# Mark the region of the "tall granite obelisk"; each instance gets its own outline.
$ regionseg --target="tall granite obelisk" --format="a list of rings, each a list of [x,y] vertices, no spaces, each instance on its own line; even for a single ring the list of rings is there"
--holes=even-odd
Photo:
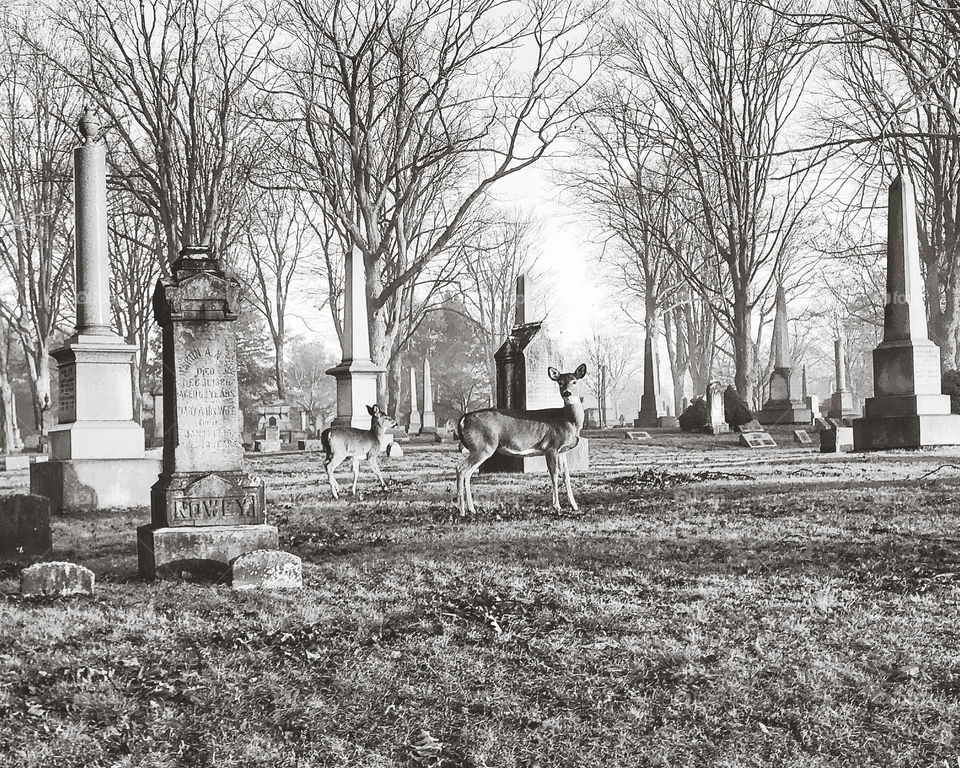
[[[332,422],[332,426],[350,426],[366,430],[370,428],[370,417],[367,408],[377,403],[377,376],[385,370],[371,361],[366,290],[366,282],[363,255],[357,248],[352,248],[345,255],[344,314],[343,329],[341,339],[342,361],[336,366],[325,372],[335,378],[337,383],[337,414]]]
[[[950,413],[950,396],[942,394],[939,348],[928,338],[919,251],[914,191],[909,179],[899,177],[890,186],[888,208],[887,276],[883,340],[873,352],[874,397],[866,399],[863,418],[853,421],[855,451],[861,451],[960,444],[960,415]]]
[[[658,427],[661,414],[661,390],[659,372],[659,363],[656,345],[656,339],[652,333],[647,332],[645,337],[644,346],[643,387],[638,415],[638,418],[634,420],[634,426],[641,427]]]
[[[233,559],[256,549],[277,549],[277,528],[265,523],[265,493],[263,481],[243,471],[234,321],[238,318],[240,287],[237,280],[225,274],[221,265],[207,247],[186,247],[171,268],[171,276],[159,279],[154,296],[154,317],[162,329],[164,420],[163,470],[152,489],[151,522],[137,530],[139,573],[144,579],[180,578],[186,573],[225,579]]]
[[[112,329],[107,214],[106,153],[95,111],[87,107],[78,123],[83,142],[74,150],[76,327],[74,333],[50,353],[58,365],[59,398],[57,405],[58,424],[49,431],[50,462],[31,464],[31,492],[47,496],[56,510],[80,510],[149,505],[150,489],[160,471],[160,459],[146,457],[144,429],[133,418],[133,362],[137,347],[125,343]]]
[[[420,414],[417,403],[417,389],[415,368],[411,366],[410,371],[410,412],[407,431],[409,435],[417,434],[420,430],[421,424]]]
[[[422,422],[419,434],[433,434],[437,432],[436,421],[436,417],[433,408],[432,379],[429,359],[425,358],[423,362],[423,405]]]
[[[853,395],[847,384],[847,375],[844,339],[840,335],[835,340],[835,377],[836,389],[831,398],[831,406],[828,412],[828,417],[839,418],[852,418],[860,415],[856,411],[853,401]]]
[[[762,424],[809,424],[812,418],[810,410],[804,402],[792,399],[791,381],[792,369],[786,299],[782,285],[778,285],[776,295],[776,305],[773,334],[774,356],[774,368],[769,381],[769,396],[762,409],[757,415],[757,420]]]

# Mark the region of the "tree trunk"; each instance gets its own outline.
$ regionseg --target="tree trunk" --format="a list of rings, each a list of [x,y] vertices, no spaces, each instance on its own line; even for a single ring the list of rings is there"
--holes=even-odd
[[[755,365],[756,351],[751,332],[751,324],[752,314],[745,299],[738,298],[734,303],[734,311],[732,340],[734,348],[735,378],[735,387],[739,395],[748,403],[752,403],[755,390]]]
[[[50,392],[49,342],[37,343],[33,349],[26,352],[28,376],[33,402],[35,429],[39,432],[45,432],[43,425],[44,414],[51,404],[49,400]]]
[[[9,376],[9,351],[6,325],[0,324],[0,333],[4,336],[0,340],[0,454],[7,454],[21,451],[22,445],[16,415],[16,402]]]
[[[274,372],[278,401],[285,402],[287,393],[285,383],[285,371],[284,367],[285,351],[285,341],[283,335],[277,334],[274,339],[275,352],[274,363]]]
[[[400,403],[401,395],[403,363],[403,357],[400,349],[395,349],[389,360],[387,367],[387,407],[389,415],[399,422],[401,417],[401,408]]]

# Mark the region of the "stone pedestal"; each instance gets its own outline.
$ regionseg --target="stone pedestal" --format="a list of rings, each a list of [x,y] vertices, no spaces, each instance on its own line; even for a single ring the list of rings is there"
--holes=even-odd
[[[80,132],[85,141],[74,153],[75,183],[76,332],[50,354],[58,363],[59,399],[57,406],[58,424],[49,430],[50,461],[31,465],[31,492],[47,495],[56,511],[90,510],[111,507],[136,507],[149,505],[149,488],[161,469],[159,460],[145,456],[145,436],[142,427],[133,420],[133,362],[137,347],[125,343],[111,329],[109,281],[110,271],[107,247],[106,156],[94,115],[88,110],[80,121]]]
[[[154,311],[163,333],[164,450],[162,475],[152,489],[151,524],[138,529],[139,572],[144,579],[180,578],[187,574],[209,578],[228,579],[231,560],[249,550],[277,548],[277,529],[265,524],[265,493],[262,481],[243,472],[237,382],[236,346],[233,323],[236,319],[239,284],[225,276],[219,264],[206,249],[187,248],[173,267],[173,277],[160,279],[154,298]]]
[[[914,192],[908,180],[899,178],[891,185],[889,196],[887,261],[887,292],[884,321],[884,339],[873,352],[874,396],[865,401],[863,418],[853,420],[854,449],[861,451],[960,444],[960,415],[950,413],[950,397],[941,393],[940,349],[927,338],[927,330],[917,236]]]

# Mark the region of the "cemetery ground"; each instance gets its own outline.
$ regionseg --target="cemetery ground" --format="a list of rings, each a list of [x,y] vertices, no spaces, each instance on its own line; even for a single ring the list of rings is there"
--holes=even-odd
[[[404,444],[405,457],[381,461],[390,486],[381,492],[368,468],[360,474],[361,497],[333,502],[316,454],[248,457],[247,467],[267,482],[269,519],[280,527],[281,547],[303,557],[305,588],[298,592],[242,593],[207,584],[140,583],[136,575],[135,527],[149,517],[147,509],[55,517],[55,556],[92,567],[99,578],[95,597],[32,603],[18,597],[15,568],[0,573],[0,765],[35,766],[824,766],[960,766],[960,450],[824,455],[790,444],[788,432],[775,433],[781,448],[756,451],[736,447],[736,438],[654,433],[649,443],[593,435],[590,470],[573,478],[581,512],[551,512],[546,475],[474,477],[478,514],[462,520],[454,510],[456,445]],[[4,491],[24,489],[26,472],[3,474]]]

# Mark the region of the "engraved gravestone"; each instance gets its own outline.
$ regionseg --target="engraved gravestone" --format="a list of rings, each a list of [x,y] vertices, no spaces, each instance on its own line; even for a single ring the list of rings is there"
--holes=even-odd
[[[138,529],[140,573],[145,578],[179,577],[186,571],[221,577],[229,571],[229,562],[244,552],[277,547],[277,528],[265,524],[263,482],[243,472],[234,325],[239,294],[238,281],[226,276],[207,248],[186,248],[173,266],[172,277],[160,279],[154,298],[154,313],[162,328],[164,415],[163,471],[152,490],[152,524]]]

